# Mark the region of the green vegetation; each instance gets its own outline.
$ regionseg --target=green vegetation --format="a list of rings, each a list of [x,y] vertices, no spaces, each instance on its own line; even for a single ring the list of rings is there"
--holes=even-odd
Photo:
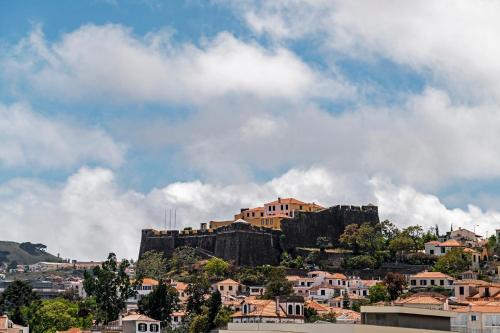
[[[178,293],[176,289],[160,280],[158,285],[151,293],[140,299],[138,304],[139,312],[144,314],[152,318],[160,321],[163,328],[167,327],[171,320],[171,314],[180,309]]]
[[[204,268],[205,272],[208,276],[210,278],[216,279],[220,278],[224,278],[227,274],[229,270],[230,266],[231,265],[222,259],[214,257],[214,258],[209,259]]]
[[[469,269],[471,259],[469,254],[464,253],[463,249],[452,249],[452,250],[441,256],[437,261],[432,270],[447,274],[454,277],[458,277],[461,273]]]
[[[125,309],[126,305],[126,300],[130,297],[134,296],[136,292],[125,270],[130,266],[129,261],[125,260],[118,264],[115,253],[110,253],[107,260],[101,266],[95,267],[91,273],[85,272],[84,288],[87,294],[95,298],[96,304],[96,310],[95,319],[97,323],[102,323],[106,324],[117,319],[121,310]],[[135,284],[140,283],[137,280]]]
[[[369,287],[369,299],[370,303],[374,303],[383,302],[389,300],[389,294],[386,285],[382,283]]]
[[[92,314],[86,311],[82,311],[78,303],[69,301],[64,299],[56,299],[52,300],[46,300],[42,302],[33,302],[30,306],[24,307],[22,311],[26,322],[29,326],[32,333],[54,333],[57,331],[68,330],[69,328],[76,327],[83,329],[89,329],[92,324]]]
[[[135,268],[136,275],[139,279],[144,278],[152,278],[157,280],[161,280],[166,276],[167,272],[167,261],[164,257],[162,253],[157,251],[149,251],[144,253],[142,257],[138,261]]]
[[[270,299],[274,298],[278,296],[287,296],[293,294],[293,284],[286,279],[286,274],[283,268],[279,267],[268,267],[268,271],[266,273],[266,280],[267,282],[266,287],[266,291],[264,295],[264,299]]]
[[[0,264],[4,263],[9,264],[9,268],[16,268],[18,264],[21,265],[30,265],[39,262],[61,262],[61,259],[51,254],[46,252],[46,246],[42,244],[34,244],[27,242],[23,243],[19,243],[7,241],[0,241]]]
[[[18,324],[23,325],[27,325],[24,317],[22,314],[22,308],[30,306],[34,302],[39,301],[39,297],[35,294],[31,287],[28,283],[18,280],[16,280],[8,286],[5,290],[0,296],[0,313],[6,313],[12,321]]]

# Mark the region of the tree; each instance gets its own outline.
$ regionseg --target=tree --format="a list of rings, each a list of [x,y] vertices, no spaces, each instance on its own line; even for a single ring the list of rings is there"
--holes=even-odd
[[[215,257],[209,259],[204,268],[205,271],[209,277],[217,278],[226,276],[230,266],[227,262],[222,259]]]
[[[192,265],[199,261],[199,257],[198,257],[194,248],[186,246],[176,248],[169,262],[171,268],[176,271],[181,271],[186,269],[190,269]]]
[[[270,267],[270,270],[267,275],[266,280],[267,280],[266,289],[264,296],[265,299],[272,299],[278,296],[290,296],[293,292],[293,286],[291,282],[287,280],[285,272],[282,268],[278,267]]]
[[[201,314],[194,316],[190,322],[189,327],[189,333],[197,333],[206,332],[208,328],[208,321],[207,314]]]
[[[402,293],[407,284],[406,279],[403,274],[393,272],[389,272],[386,276],[384,280],[384,283],[387,289],[388,294],[390,300],[394,300],[398,298]]]
[[[348,248],[352,250],[355,254],[359,254],[359,245],[357,241],[358,230],[359,226],[356,224],[350,224],[345,227],[344,232],[340,235],[339,240],[339,241],[343,246]]]
[[[222,306],[221,293],[217,290],[213,292],[209,300],[208,301],[208,307],[207,320],[208,324],[207,331],[208,332],[213,329],[216,328],[215,320]]]
[[[0,313],[6,313],[14,323],[22,325],[27,325],[22,315],[21,310],[24,307],[30,306],[34,302],[39,301],[39,297],[33,290],[31,286],[27,282],[16,280],[10,284],[0,296]]]
[[[188,297],[186,307],[187,312],[192,313],[197,315],[201,314],[203,310],[203,306],[205,305],[205,295],[208,294],[210,286],[208,280],[204,277],[200,277],[193,280],[188,286],[186,290]]]
[[[113,320],[117,320],[121,310],[125,309],[127,299],[134,296],[136,293],[132,284],[125,270],[130,266],[128,260],[123,260],[119,265],[114,253],[110,253],[107,260],[100,266],[95,267],[91,273],[85,270],[84,288],[87,294],[94,297],[96,302],[96,322],[106,324]],[[135,284],[140,283],[137,280]]]
[[[311,308],[306,306],[305,308],[304,306],[304,319],[305,323],[313,323],[319,320],[320,320],[320,318],[317,312],[314,308]]]
[[[221,328],[227,326],[227,325],[231,320],[231,316],[233,312],[228,308],[224,307],[221,307],[215,318],[214,323],[216,328]]]
[[[166,268],[167,266],[167,260],[164,258],[163,253],[156,251],[146,251],[141,257],[138,261],[135,268],[137,279],[148,278],[152,278],[158,280],[160,280],[164,278],[167,272]]]
[[[167,327],[167,326],[171,319],[171,314],[179,309],[179,298],[176,289],[160,280],[158,286],[149,294],[140,299],[138,303],[139,312],[148,316],[161,322],[162,327]]]
[[[386,244],[387,245],[400,233],[399,229],[391,222],[389,220],[385,220],[380,223],[380,229]]]
[[[88,314],[84,316],[80,316],[80,311],[78,304],[65,299],[45,300],[39,304],[33,303],[28,307],[23,307],[23,313],[32,332],[37,333],[54,333],[57,331],[64,331],[74,327],[85,329],[89,329],[92,324],[92,315]]]
[[[463,272],[469,268],[471,261],[470,255],[466,253],[461,249],[453,249],[444,255],[440,256],[433,268],[434,271],[441,272],[452,276],[457,277]]]
[[[16,260],[12,260],[14,261],[10,262],[6,269],[10,271],[11,270],[17,269],[18,263]]]
[[[401,258],[402,258],[404,254],[411,251],[414,247],[414,241],[405,233],[399,233],[395,238],[390,241],[389,246],[389,250],[396,254]]]
[[[330,239],[329,241],[328,237],[321,236],[319,237],[318,237],[316,241],[316,245],[320,250],[321,252],[325,252],[325,249],[330,246],[331,246]]]
[[[403,229],[402,233],[405,234],[412,239],[413,243],[413,251],[417,251],[424,248],[423,235],[424,235],[422,226],[416,225],[414,226],[410,226],[404,229]]]
[[[378,284],[374,285],[369,288],[369,293],[368,298],[369,296],[370,303],[375,303],[383,301],[387,301],[389,298],[389,296],[387,288],[384,284]]]
[[[487,243],[488,249],[490,253],[494,251],[494,250],[497,246],[497,239],[496,235],[492,234],[488,239],[488,241]]]
[[[438,238],[434,232],[431,231],[433,230],[428,230],[427,232],[422,235],[422,243],[424,244],[431,241],[436,241]]]
[[[382,248],[384,244],[384,237],[380,228],[376,228],[369,223],[363,223],[362,225],[352,224],[348,225],[345,229],[343,234],[339,238],[340,243],[346,247],[352,250],[354,254],[364,253],[368,253],[373,255],[376,251]]]

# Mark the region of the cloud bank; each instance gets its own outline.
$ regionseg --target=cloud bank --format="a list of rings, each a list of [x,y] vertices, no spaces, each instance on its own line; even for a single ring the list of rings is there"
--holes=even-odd
[[[438,224],[441,230],[448,230],[451,223],[472,229],[474,223],[479,223],[478,232],[491,231],[500,221],[500,213],[493,211],[484,211],[471,205],[467,210],[457,209],[449,210],[433,195],[421,193],[408,186],[396,186],[386,179],[375,178],[359,183],[357,187],[347,178],[318,167],[306,169],[292,169],[282,175],[264,183],[244,183],[225,186],[197,181],[173,183],[161,188],[157,188],[148,193],[141,193],[124,189],[117,184],[114,173],[110,169],[84,167],[57,186],[50,186],[41,182],[25,179],[16,179],[0,185],[0,226],[6,239],[47,243],[49,251],[58,252],[64,257],[101,260],[107,252],[114,251],[121,257],[137,258],[141,228],[163,228],[165,208],[177,208],[177,227],[197,226],[210,220],[230,218],[242,207],[252,207],[285,195],[295,196],[308,201],[315,200],[325,206],[341,203],[365,204],[371,202],[378,204],[381,219],[388,218],[401,227],[413,224],[429,227]]]

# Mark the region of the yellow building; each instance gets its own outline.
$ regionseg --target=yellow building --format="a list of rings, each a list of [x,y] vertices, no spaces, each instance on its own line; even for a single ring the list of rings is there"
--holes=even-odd
[[[278,198],[278,200],[264,204],[265,216],[282,215],[289,217],[294,217],[299,212],[312,212],[319,211],[325,208],[315,203],[309,203],[303,202],[294,198]]]

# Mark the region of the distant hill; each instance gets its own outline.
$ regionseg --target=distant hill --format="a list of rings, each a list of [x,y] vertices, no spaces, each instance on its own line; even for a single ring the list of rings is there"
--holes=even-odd
[[[33,264],[39,262],[57,262],[61,261],[61,259],[49,253],[45,252],[46,245],[40,244],[35,244],[28,242],[23,243],[19,243],[7,241],[0,241],[0,263],[9,263],[16,262],[21,265],[28,265]]]

